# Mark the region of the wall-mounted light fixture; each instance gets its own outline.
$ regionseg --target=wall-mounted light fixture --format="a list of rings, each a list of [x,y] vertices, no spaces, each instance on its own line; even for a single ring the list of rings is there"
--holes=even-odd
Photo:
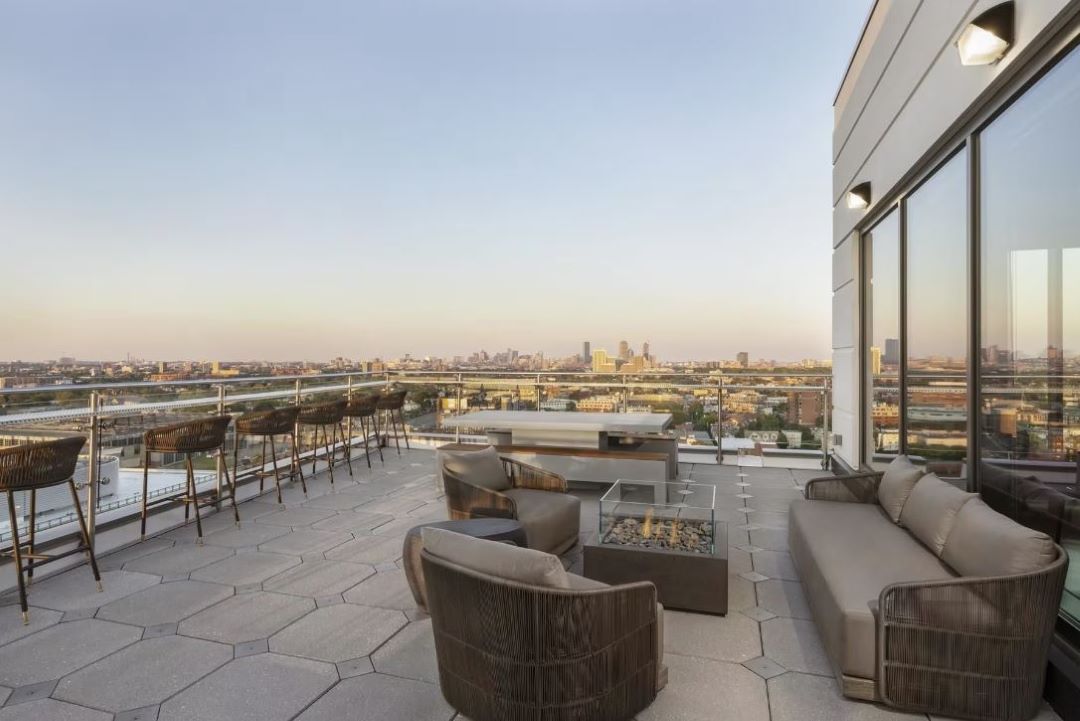
[[[847,207],[853,209],[865,209],[870,206],[871,196],[871,186],[869,182],[863,182],[851,188],[847,194]]]
[[[972,20],[961,32],[956,43],[962,65],[967,66],[993,64],[1004,56],[1014,41],[1015,13],[1015,3],[1010,0],[989,9]]]

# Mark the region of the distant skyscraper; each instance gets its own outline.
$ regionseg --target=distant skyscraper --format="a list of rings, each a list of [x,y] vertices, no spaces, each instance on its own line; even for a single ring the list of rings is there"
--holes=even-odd
[[[738,352],[736,359],[739,366],[744,368],[748,367],[749,363],[749,354],[746,352]]]
[[[630,347],[628,341],[623,340],[619,342],[618,358],[623,359],[628,359],[630,356]]]
[[[585,364],[590,364],[592,359],[591,346],[590,341],[584,341],[583,346],[582,359]]]
[[[872,375],[876,376],[881,374],[882,356],[881,349],[875,346],[870,348],[870,360]]]
[[[642,351],[641,356],[646,360],[651,360],[650,351],[650,346],[648,341],[645,341],[642,346]]]
[[[900,365],[900,343],[899,339],[891,338],[885,338],[885,347],[882,362],[887,365]]]
[[[610,359],[606,351],[602,349],[598,349],[592,353],[592,368],[593,372],[604,373],[614,373],[616,369],[616,365],[614,360]]]

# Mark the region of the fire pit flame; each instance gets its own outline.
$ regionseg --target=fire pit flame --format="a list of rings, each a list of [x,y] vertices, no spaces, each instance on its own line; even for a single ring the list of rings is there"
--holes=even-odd
[[[646,512],[642,529],[642,536],[645,538],[651,538],[653,521],[653,509],[649,508]]]

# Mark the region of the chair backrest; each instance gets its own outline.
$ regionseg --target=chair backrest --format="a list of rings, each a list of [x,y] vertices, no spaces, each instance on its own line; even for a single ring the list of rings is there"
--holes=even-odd
[[[347,401],[343,398],[334,401],[302,405],[299,411],[298,422],[302,424],[315,425],[332,425],[340,422],[344,417]]]
[[[380,410],[398,410],[403,407],[407,394],[407,390],[397,390],[380,395],[377,402],[377,408]]]
[[[282,435],[291,433],[294,429],[300,409],[298,406],[289,406],[283,408],[246,413],[238,417],[235,422],[236,433],[255,435]]]
[[[32,443],[0,449],[0,490],[8,491],[30,489],[54,485],[65,482],[73,477],[80,452],[86,441],[84,436],[78,435],[50,441]]]
[[[224,443],[226,433],[232,418],[230,415],[220,415],[149,429],[144,434],[144,446],[147,451],[187,453],[204,452],[220,448]]]
[[[656,696],[657,626],[656,590],[652,583],[645,582],[587,590],[558,589],[527,585],[476,572],[421,551],[421,557],[443,694],[453,707],[473,720],[538,717],[541,708],[546,719],[584,719],[602,721],[631,718]]]
[[[372,394],[356,395],[349,400],[345,411],[345,415],[351,417],[364,417],[373,416],[376,412],[377,408],[378,396]]]

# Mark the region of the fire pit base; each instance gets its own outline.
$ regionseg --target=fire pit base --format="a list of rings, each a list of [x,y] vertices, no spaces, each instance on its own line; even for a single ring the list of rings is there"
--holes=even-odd
[[[704,553],[605,543],[590,541],[584,547],[584,576],[609,584],[651,581],[657,586],[658,601],[668,608],[722,615],[726,615],[728,608],[728,577],[727,540],[721,533],[713,553]]]

